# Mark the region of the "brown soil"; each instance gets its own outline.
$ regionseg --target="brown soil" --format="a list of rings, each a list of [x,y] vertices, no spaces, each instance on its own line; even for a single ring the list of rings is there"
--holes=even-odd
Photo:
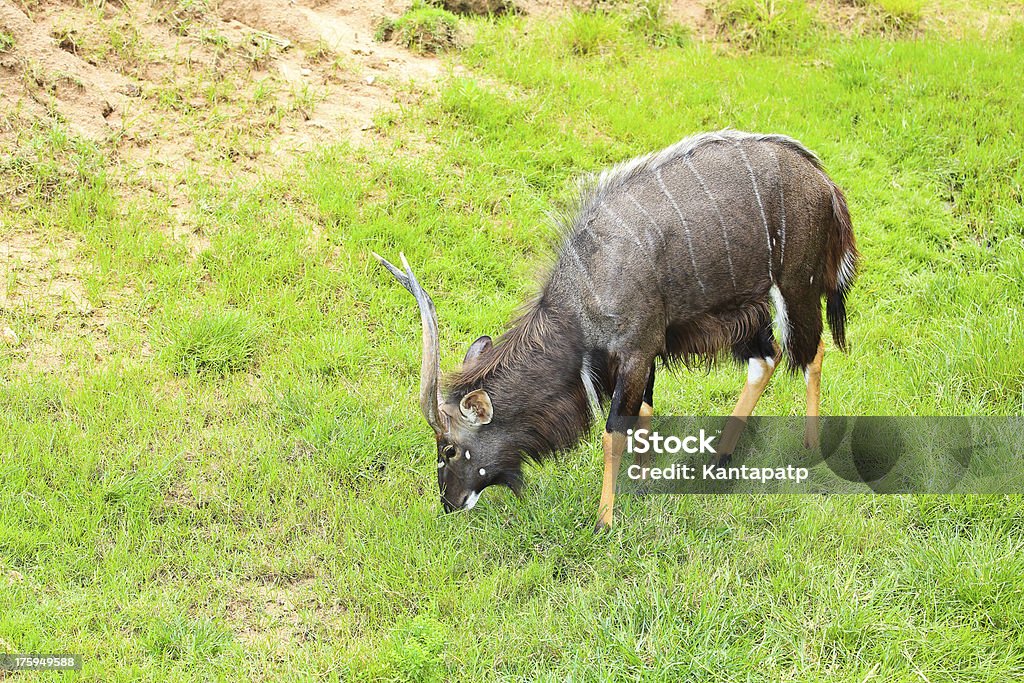
[[[317,634],[331,633],[344,619],[344,610],[336,600],[319,597],[316,591],[316,582],[311,577],[292,581],[276,582],[251,581],[240,585],[236,590],[236,596],[228,605],[226,618],[239,641],[247,645],[269,645],[278,650],[285,649],[294,644],[316,639]]]
[[[14,38],[14,48],[0,55],[0,89],[5,94],[0,110],[8,135],[27,120],[49,117],[64,121],[79,135],[100,141],[124,136],[145,139],[147,132],[167,143],[174,157],[181,139],[158,104],[160,94],[190,78],[202,80],[229,79],[241,92],[225,94],[228,103],[245,104],[245,89],[264,81],[284,92],[308,88],[315,105],[300,122],[288,122],[279,133],[283,147],[304,146],[324,138],[358,139],[372,127],[372,114],[394,100],[393,87],[411,80],[428,83],[441,72],[440,61],[373,41],[373,23],[379,15],[398,15],[405,4],[394,0],[380,2],[354,1],[224,0],[211,10],[189,14],[168,0],[146,1],[131,4],[107,3],[99,9],[49,0],[18,5],[10,0],[0,0],[0,29]],[[162,144],[152,146],[156,155],[165,159]],[[157,136],[153,129],[173,127]],[[188,102],[195,109],[202,103]]]
[[[130,198],[147,192],[169,202],[170,219],[154,225],[195,255],[209,247],[209,239],[193,226],[194,208],[186,190],[189,175],[220,182],[276,175],[291,160],[318,144],[344,141],[358,145],[375,135],[374,115],[412,100],[442,73],[442,60],[373,41],[373,26],[379,15],[398,16],[407,6],[400,0],[117,0],[95,3],[76,0],[0,0],[0,202],[17,209],[50,199],[48,187],[35,193],[33,174],[19,175],[24,161],[37,158],[31,139],[54,125],[66,126],[71,135],[98,143],[108,160],[108,174],[128,178],[113,187]],[[102,303],[88,300],[78,244],[49,242],[29,224],[11,230],[0,215],[0,351],[13,357],[15,370],[57,371],[76,362],[59,349],[66,340],[83,338],[99,358],[106,354],[109,317]],[[76,172],[71,164],[56,160],[65,176]]]
[[[64,122],[76,135],[115,146],[120,156],[152,179],[161,170],[176,175],[191,167],[207,174],[220,160],[229,162],[230,172],[264,172],[281,160],[325,142],[345,141],[358,145],[374,135],[374,115],[413,99],[417,90],[431,85],[443,71],[441,60],[373,40],[375,26],[382,17],[398,17],[411,0],[112,0],[96,3],[73,0],[0,0],[0,30],[13,38],[13,48],[0,53],[0,143],[15,149],[19,134],[38,121]],[[671,19],[699,27],[705,20],[705,3],[700,0],[669,0],[666,9]],[[544,15],[592,5],[592,0],[517,0],[519,10]],[[166,177],[156,183],[166,190]]]
[[[706,25],[708,12],[708,3],[701,0],[671,0],[667,3],[666,10],[667,14],[670,20],[689,26],[701,29]]]
[[[83,283],[83,275],[73,255],[78,246],[74,240],[65,240],[55,244],[42,242],[31,234],[18,233],[0,237],[0,271],[4,276],[0,283],[0,311],[30,311],[37,325],[58,339],[88,338],[94,355],[101,357],[109,350],[107,330],[112,321],[106,307],[91,302]],[[6,324],[0,325],[4,344],[15,359],[15,370],[54,372],[66,362],[60,351],[47,341],[34,338],[23,330],[16,330]]]

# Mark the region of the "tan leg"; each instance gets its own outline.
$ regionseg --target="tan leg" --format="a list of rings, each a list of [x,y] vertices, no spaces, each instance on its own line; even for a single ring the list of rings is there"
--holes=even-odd
[[[636,429],[649,431],[651,427],[651,419],[653,415],[653,407],[644,401],[641,406],[639,413]],[[634,453],[634,462],[641,467],[650,467],[652,463],[652,458],[650,452],[641,454],[642,453]]]
[[[812,362],[805,371],[805,376],[807,392],[806,397],[806,416],[804,446],[808,448],[817,448],[819,444],[819,420],[821,371],[824,346],[823,342],[819,342],[818,350]]]
[[[621,457],[625,447],[625,435],[617,432],[611,433],[605,432],[603,436],[604,464],[604,472],[599,511],[599,519],[595,531],[600,531],[608,529],[612,526],[616,479],[621,461]]]
[[[727,423],[720,441],[719,452],[713,461],[716,465],[732,454],[747,420],[752,413],[758,401],[768,384],[781,358],[777,356],[773,359],[753,358],[748,361],[748,376],[738,401]]]

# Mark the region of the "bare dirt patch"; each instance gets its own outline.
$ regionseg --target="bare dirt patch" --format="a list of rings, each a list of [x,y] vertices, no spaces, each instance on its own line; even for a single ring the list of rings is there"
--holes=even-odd
[[[66,120],[80,133],[88,137],[102,137],[108,129],[105,119],[118,99],[117,90],[125,85],[125,78],[114,71],[90,64],[74,53],[73,44],[51,36],[54,26],[45,13],[33,20],[20,8],[7,0],[0,0],[0,29],[13,38],[13,48],[0,55],[0,90],[5,94],[3,108],[0,113],[8,117],[11,112],[23,111],[39,116],[55,116]]]
[[[312,0],[297,3],[286,0],[224,0],[217,12],[222,19],[284,38],[297,47],[282,51],[276,62],[277,74],[284,82],[300,88],[311,84],[319,90],[319,101],[308,113],[308,138],[323,137],[315,131],[334,132],[340,137],[359,140],[362,132],[372,128],[372,116],[376,111],[393,103],[395,94],[390,86],[410,82],[430,84],[441,72],[440,61],[429,56],[417,55],[388,44],[374,42],[374,23],[380,16],[401,14],[405,3],[394,2],[320,2]],[[294,138],[302,140],[302,133]]]
[[[0,31],[6,36],[0,56],[0,161],[11,168],[35,154],[29,141],[35,131],[57,127],[99,145],[116,179],[110,186],[128,200],[150,197],[166,207],[168,219],[153,226],[195,255],[209,247],[209,239],[193,223],[194,208],[186,186],[197,179],[223,184],[275,176],[316,145],[345,142],[358,146],[376,138],[375,118],[413,102],[443,73],[442,60],[374,41],[374,25],[380,16],[398,16],[409,6],[406,0],[127,0],[94,4],[44,0],[0,0]],[[0,184],[0,190],[16,201],[22,188]]]
[[[705,26],[708,19],[708,3],[700,0],[671,0],[666,3],[665,10],[667,18],[672,21],[697,29],[701,29]]]
[[[187,13],[181,4],[148,2],[106,3],[100,9],[44,0],[27,10],[8,0],[0,0],[0,29],[12,36],[14,46],[0,55],[0,86],[7,95],[0,111],[8,117],[22,112],[66,122],[75,133],[99,141],[125,136],[174,140],[181,137],[164,110],[178,105],[201,110],[212,104],[245,104],[246,90],[259,86],[286,91],[296,88],[316,88],[300,121],[285,121],[280,133],[302,141],[303,137],[351,139],[371,127],[374,111],[393,102],[390,84],[432,81],[441,71],[440,61],[373,41],[373,23],[379,15],[400,13],[405,5],[392,0],[379,3],[306,0],[298,3],[281,0],[226,0],[209,8],[194,2]],[[242,77],[225,87],[219,101],[201,103],[198,98],[176,102],[166,86],[179,85],[191,96],[190,79],[216,101],[216,83],[234,76]],[[221,116],[246,115],[244,108],[221,107]],[[305,125],[316,111],[320,125]],[[171,143],[172,156],[180,150]]]
[[[62,353],[52,342],[56,339],[77,341],[86,340],[96,355],[101,357],[109,351],[108,328],[112,321],[109,311],[91,302],[82,279],[83,273],[74,255],[78,244],[70,239],[48,244],[31,234],[13,234],[0,237],[0,321],[6,342],[15,358],[15,369],[54,372],[66,362]]]
[[[409,8],[410,0],[127,0],[94,4],[44,0],[0,0],[0,30],[9,35],[11,44],[0,53],[0,144],[16,150],[20,132],[37,121],[65,126],[74,134],[100,143],[124,166],[118,170],[130,194],[141,188],[168,200],[174,225],[161,227],[170,238],[187,242],[192,254],[205,249],[204,239],[188,224],[189,202],[180,185],[188,173],[219,182],[274,174],[292,159],[321,144],[341,141],[359,145],[377,137],[377,117],[389,118],[433,84],[444,71],[442,60],[373,39],[380,18],[395,18]],[[546,15],[594,6],[593,0],[520,0],[516,7],[530,14]],[[703,0],[670,0],[664,8],[671,20],[699,26],[707,14]]]
[[[237,596],[228,604],[226,619],[239,641],[246,645],[268,645],[278,649],[313,639],[323,632],[332,630],[332,625],[343,617],[344,609],[338,604],[322,600],[315,592],[316,581],[312,577],[295,581],[267,583],[259,581],[248,581],[236,589]]]

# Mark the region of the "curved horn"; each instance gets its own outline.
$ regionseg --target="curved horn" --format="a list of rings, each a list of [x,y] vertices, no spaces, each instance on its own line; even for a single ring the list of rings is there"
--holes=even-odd
[[[415,298],[421,315],[423,349],[421,367],[420,406],[425,419],[439,436],[447,431],[446,419],[440,409],[443,400],[440,389],[439,343],[437,316],[433,301],[416,279],[404,255],[400,253],[400,258],[405,269],[404,273],[375,252],[370,252]]]

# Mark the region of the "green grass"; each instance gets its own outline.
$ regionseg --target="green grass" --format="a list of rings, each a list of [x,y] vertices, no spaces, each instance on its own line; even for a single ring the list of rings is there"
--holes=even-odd
[[[783,52],[804,46],[818,37],[818,23],[812,10],[804,0],[720,0],[711,4],[710,8],[720,31],[726,40],[741,47],[773,52]]]
[[[163,344],[167,362],[176,374],[203,372],[222,375],[250,368],[261,344],[261,336],[258,325],[249,320],[247,316],[236,311],[209,313],[192,320],[174,321]]]
[[[443,9],[416,2],[406,13],[394,20],[385,19],[378,24],[374,38],[379,41],[391,40],[418,53],[434,53],[443,52],[455,46],[458,39],[458,16]]]
[[[864,5],[877,7],[888,15],[897,20],[908,21],[914,21],[920,18],[922,10],[925,5],[924,0],[865,0]]]
[[[913,28],[920,23],[925,5],[924,0],[864,0],[863,5],[877,12],[880,17],[881,24],[884,28],[898,32]]]
[[[528,22],[519,16],[474,23],[475,42],[457,57],[467,70],[407,107],[371,146],[321,148],[279,174],[249,183],[188,171],[175,180],[187,203],[180,218],[163,192],[142,193],[108,147],[80,142],[61,128],[24,129],[3,159],[2,241],[32,241],[52,257],[4,270],[8,305],[0,322],[18,332],[19,347],[0,346],[0,650],[84,654],[83,680],[296,680],[1009,681],[1024,677],[1024,508],[1019,497],[662,497],[622,499],[613,533],[593,536],[601,467],[597,433],[552,465],[530,469],[524,499],[489,489],[473,513],[440,516],[430,434],[418,413],[419,321],[410,298],[368,255],[405,253],[438,305],[444,366],[451,369],[477,334],[497,333],[530,291],[549,250],[549,210],[571,199],[573,177],[703,130],[726,126],[791,134],[817,151],[848,196],[864,262],[849,304],[851,353],[825,352],[823,407],[827,414],[1021,414],[1024,410],[1024,201],[1017,74],[1024,68],[1020,27],[956,41],[932,34],[910,40],[854,38],[763,44],[741,53],[695,42],[654,48],[647,31],[610,13]],[[743,372],[725,365],[710,372],[662,374],[654,403],[661,414],[718,414],[731,409]],[[761,414],[799,414],[803,382],[779,376],[758,406]],[[90,307],[74,306],[39,279],[77,281]],[[187,221],[199,248],[168,234],[176,220]]]

